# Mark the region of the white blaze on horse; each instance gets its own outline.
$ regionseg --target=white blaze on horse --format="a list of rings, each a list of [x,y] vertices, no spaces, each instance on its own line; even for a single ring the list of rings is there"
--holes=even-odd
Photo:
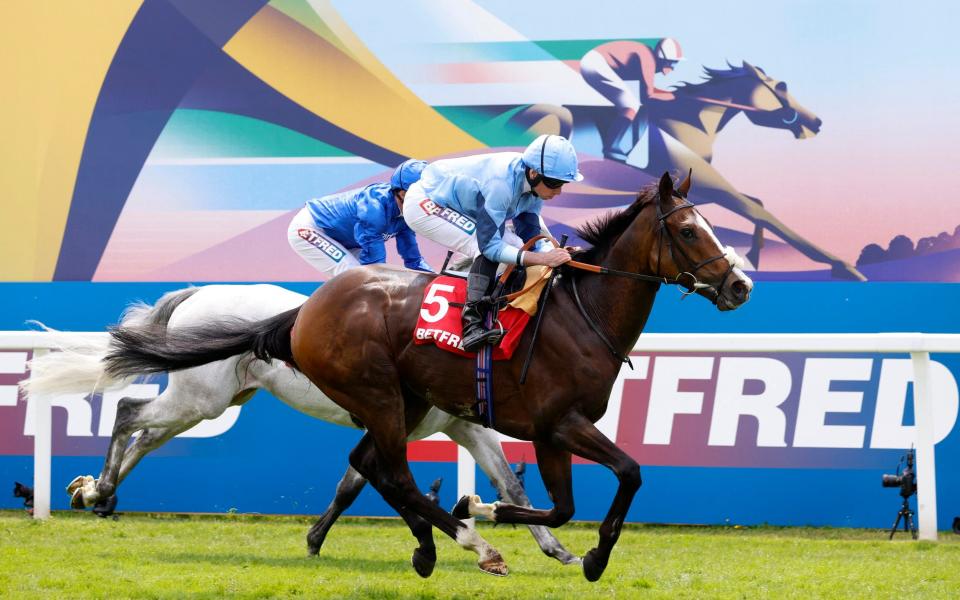
[[[246,352],[222,361],[170,373],[166,389],[156,398],[124,398],[119,402],[116,420],[104,467],[99,477],[80,476],[69,485],[74,508],[90,507],[103,517],[113,513],[116,488],[145,455],[204,420],[217,418],[231,406],[241,406],[261,388],[300,412],[325,421],[354,428],[358,427],[348,412],[333,402],[303,375],[277,359],[267,363]],[[297,307],[307,300],[305,296],[274,285],[213,285],[168,292],[153,306],[138,303],[129,308],[120,325],[145,327],[160,335],[169,327],[180,328],[227,320],[261,320]],[[104,370],[109,343],[106,339],[77,344],[64,337],[61,342],[63,350],[38,357],[31,362],[31,377],[22,384],[26,394],[91,393],[125,387],[137,377],[112,378]],[[409,437],[415,441],[440,431],[468,450],[505,499],[529,506],[528,499],[504,455],[496,433],[433,408]],[[354,501],[366,482],[353,468],[348,468],[328,509],[306,536],[310,553],[316,555],[336,518]],[[566,564],[579,562],[544,526],[529,527],[542,551]],[[140,435],[129,441],[137,431]]]

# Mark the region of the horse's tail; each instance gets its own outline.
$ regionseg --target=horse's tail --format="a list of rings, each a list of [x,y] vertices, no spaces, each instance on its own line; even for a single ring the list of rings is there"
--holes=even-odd
[[[138,374],[116,377],[106,373],[103,360],[109,350],[110,344],[109,338],[103,334],[79,338],[74,334],[67,334],[50,328],[42,323],[33,322],[51,335],[52,340],[58,351],[36,356],[29,363],[30,377],[21,382],[20,387],[27,395],[74,393],[98,393],[105,390],[122,388],[129,384]],[[120,323],[124,326],[133,325],[147,325],[165,328],[173,312],[182,303],[201,288],[190,288],[166,293],[152,306],[142,303],[133,304],[125,312]]]
[[[112,329],[110,347],[103,361],[107,375],[116,378],[134,375],[182,370],[225,359],[251,351],[260,360],[278,359],[293,364],[290,334],[300,309],[298,307],[261,321],[249,321],[240,319],[222,320],[201,326],[166,329],[152,324],[122,325]]]

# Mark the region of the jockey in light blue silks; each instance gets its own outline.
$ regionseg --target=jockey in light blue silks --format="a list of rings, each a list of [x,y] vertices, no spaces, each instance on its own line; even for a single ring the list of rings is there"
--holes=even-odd
[[[519,245],[546,230],[540,215],[542,204],[560,194],[564,183],[582,180],[575,150],[566,138],[555,135],[542,135],[532,142],[522,154],[514,152],[491,153],[433,162],[425,169],[419,182],[409,188],[403,210],[405,221],[418,234],[474,259],[468,279],[467,298],[463,313],[463,347],[469,351],[476,351],[485,344],[496,342],[503,332],[485,330],[484,319],[489,307],[483,300],[492,290],[498,263],[557,266],[570,260],[569,251],[539,242],[535,252],[521,252]],[[513,221],[514,234],[505,229],[507,220]]]
[[[433,271],[420,254],[414,232],[405,224],[401,210],[405,195],[410,186],[419,179],[426,162],[411,159],[404,162],[394,172],[389,183],[377,183],[361,188],[310,200],[291,222],[288,228],[288,241],[296,253],[321,272],[334,276],[359,265],[382,263],[386,260],[385,241],[392,237],[396,238],[397,249],[407,268],[425,271]]]

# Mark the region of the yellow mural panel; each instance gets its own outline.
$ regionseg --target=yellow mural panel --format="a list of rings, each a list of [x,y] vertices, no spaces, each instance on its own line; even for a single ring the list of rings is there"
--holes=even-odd
[[[104,78],[118,45],[141,4],[140,0],[95,2],[95,9],[85,2],[22,2],[6,5],[0,29],[4,50],[0,54],[0,72],[4,82],[12,82],[5,96],[5,108],[0,117],[0,128],[5,138],[0,150],[0,183],[3,187],[0,226],[0,281],[51,280],[55,268],[88,126]]]
[[[435,156],[483,148],[483,144],[448,121],[413,94],[366,51],[355,46],[362,45],[358,40],[341,38],[340,43],[350,48],[351,56],[274,8],[267,6],[248,22],[224,47],[225,51],[257,76],[289,98],[330,122],[356,135],[402,155],[427,159]],[[325,21],[339,36],[339,27]],[[353,56],[363,56],[361,65]]]

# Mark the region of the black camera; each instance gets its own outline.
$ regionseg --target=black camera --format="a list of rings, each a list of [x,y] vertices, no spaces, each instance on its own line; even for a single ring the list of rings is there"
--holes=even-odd
[[[882,486],[890,488],[900,488],[900,495],[907,499],[917,491],[915,468],[915,451],[911,448],[901,460],[897,468],[897,474],[882,474]],[[904,462],[906,462],[906,466],[904,468]]]
[[[889,539],[892,539],[902,519],[904,531],[909,531],[913,539],[917,539],[918,534],[914,520],[914,511],[910,508],[909,499],[917,490],[915,467],[915,450],[911,447],[900,460],[896,474],[882,474],[882,481],[883,487],[900,489],[900,494],[903,499],[901,507],[889,535]]]

